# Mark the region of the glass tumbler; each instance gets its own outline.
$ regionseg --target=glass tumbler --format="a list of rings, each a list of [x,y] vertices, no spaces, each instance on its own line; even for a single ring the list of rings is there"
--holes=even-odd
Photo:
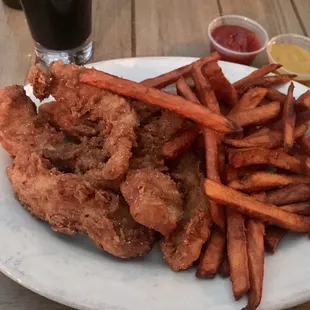
[[[35,51],[38,58],[46,64],[49,64],[54,61],[61,59],[66,63],[71,63],[82,64],[88,61],[91,57],[93,48],[91,39],[92,19],[92,0],[21,0],[21,2],[35,46]]]

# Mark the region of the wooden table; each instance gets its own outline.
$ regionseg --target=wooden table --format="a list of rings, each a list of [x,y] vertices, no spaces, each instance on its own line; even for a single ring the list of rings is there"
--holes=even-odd
[[[271,37],[281,33],[294,33],[310,35],[310,0],[168,0],[93,0],[93,26],[94,54],[91,61],[96,61],[115,58],[142,56],[202,56],[209,52],[208,41],[206,33],[209,22],[214,18],[223,14],[238,14],[247,16],[256,20],[264,26]],[[23,13],[3,7],[0,2],[0,87],[10,84],[23,84],[30,66],[35,62],[35,58],[32,42]],[[69,308],[55,303],[25,289],[4,276],[0,274],[0,310],[64,310]],[[266,63],[266,55],[260,55],[253,65],[260,65]],[[297,310],[303,310],[310,309],[310,303],[293,308]]]

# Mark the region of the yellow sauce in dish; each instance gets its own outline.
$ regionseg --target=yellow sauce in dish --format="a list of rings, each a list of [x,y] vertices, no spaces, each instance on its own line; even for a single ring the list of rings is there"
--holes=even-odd
[[[271,55],[277,63],[282,64],[284,68],[290,71],[301,74],[310,74],[310,51],[304,48],[297,45],[291,44],[275,43],[271,45],[270,53]]]

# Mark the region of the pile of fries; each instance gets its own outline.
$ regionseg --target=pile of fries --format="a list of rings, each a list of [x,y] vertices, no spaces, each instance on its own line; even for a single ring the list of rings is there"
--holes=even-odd
[[[105,89],[124,96],[169,109],[194,121],[192,126],[167,142],[162,149],[162,153],[167,160],[175,159],[186,150],[202,135],[205,147],[206,175],[204,190],[210,201],[209,209],[214,224],[211,236],[201,256],[197,269],[196,276],[202,278],[213,278],[217,273],[225,277],[230,276],[233,294],[236,300],[248,293],[248,303],[245,309],[256,309],[261,302],[264,268],[264,250],[274,253],[283,236],[289,231],[310,233],[310,137],[306,136],[310,114],[310,92],[308,91],[298,98],[293,97],[294,83],[290,84],[287,95],[283,94],[271,87],[289,82],[293,75],[267,75],[279,69],[280,65],[274,64],[263,66],[240,80],[232,84],[227,80],[218,64],[219,55],[215,53],[191,64],[154,78],[137,83],[123,79],[92,69],[85,70],[81,78],[82,82]],[[160,89],[176,82],[177,95],[168,93]]]

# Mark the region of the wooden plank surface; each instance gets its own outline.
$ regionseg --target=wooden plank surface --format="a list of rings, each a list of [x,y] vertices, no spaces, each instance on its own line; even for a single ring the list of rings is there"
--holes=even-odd
[[[303,28],[305,34],[308,36],[310,35],[310,17],[309,19],[310,13],[310,5],[309,0],[292,0],[292,4],[295,10],[295,12],[299,19]]]
[[[23,12],[10,9],[3,5],[2,1],[0,1],[0,36],[1,40],[0,51],[0,88],[8,84],[23,84],[27,73],[31,64],[34,60],[33,53],[33,43],[24,17]]]
[[[201,56],[209,53],[209,48],[207,34],[208,25],[215,17],[219,15],[219,9],[216,0],[197,0],[193,1],[185,0],[135,0],[135,22],[136,56]]]
[[[92,34],[94,43],[94,53],[91,60],[92,62],[110,59],[123,58],[132,56],[132,51],[131,26],[132,22],[131,15],[131,1],[125,0],[93,0],[93,30]]]
[[[304,0],[240,0],[169,0],[93,0],[93,28],[94,54],[91,60],[96,61],[107,59],[137,56],[200,56],[209,52],[207,29],[209,22],[215,17],[221,14],[234,14],[245,15],[256,20],[266,28],[270,36],[289,32],[310,34],[310,0]],[[0,35],[1,39],[0,52],[0,87],[14,83],[23,83],[30,66],[34,61],[33,44],[22,12],[3,8],[0,0]],[[0,274],[0,310],[67,310],[72,309],[48,300],[27,290],[4,276]],[[293,308],[291,310],[310,310],[310,303]],[[261,55],[254,64],[260,65],[266,62],[266,55]]]

